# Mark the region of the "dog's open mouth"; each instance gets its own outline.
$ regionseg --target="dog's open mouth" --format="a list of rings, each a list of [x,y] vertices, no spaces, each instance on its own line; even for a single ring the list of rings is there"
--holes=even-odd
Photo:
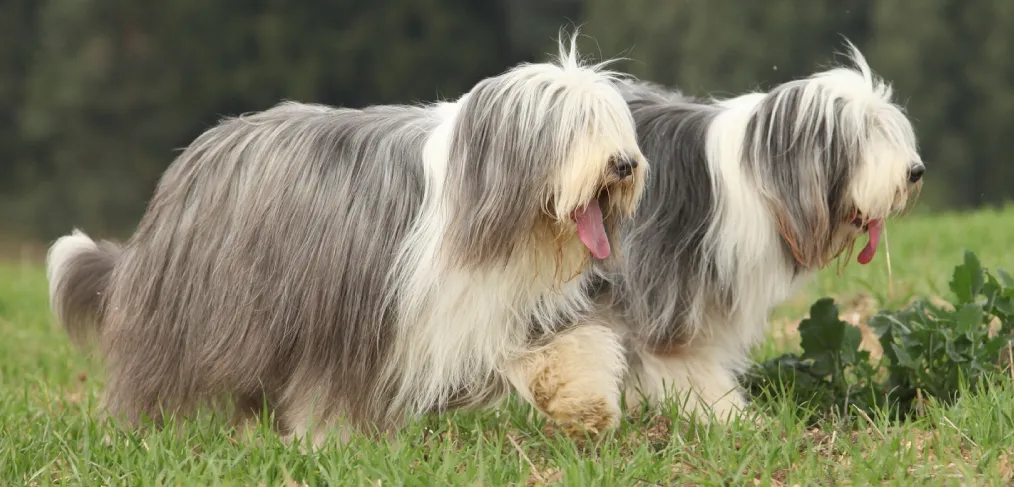
[[[604,220],[600,198],[595,198],[586,205],[573,211],[571,215],[577,226],[578,236],[594,257],[601,260],[609,257],[611,250],[605,227]]]
[[[883,227],[882,220],[877,218],[867,220],[862,217],[861,213],[857,213],[851,222],[852,225],[868,234],[869,240],[865,247],[862,249],[857,258],[858,262],[863,265],[867,264],[872,261],[878,247]]]

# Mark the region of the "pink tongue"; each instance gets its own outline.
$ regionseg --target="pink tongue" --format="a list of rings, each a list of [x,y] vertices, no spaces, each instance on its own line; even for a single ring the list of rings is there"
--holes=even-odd
[[[864,265],[869,263],[873,258],[878,245],[882,229],[882,222],[878,219],[873,219],[868,224],[867,229],[869,237],[869,241],[865,247],[863,248],[858,257],[858,262]]]
[[[574,217],[577,227],[579,237],[589,250],[594,257],[598,259],[606,259],[610,254],[610,245],[604,227],[602,212],[600,207],[597,201],[594,201],[582,209],[575,210]]]

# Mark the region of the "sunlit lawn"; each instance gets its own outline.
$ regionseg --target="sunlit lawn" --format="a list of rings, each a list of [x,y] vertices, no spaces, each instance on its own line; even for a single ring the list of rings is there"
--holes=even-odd
[[[520,485],[538,483],[573,485],[746,485],[887,484],[1010,485],[1014,480],[1014,385],[966,396],[954,406],[930,405],[924,417],[902,426],[891,426],[885,419],[829,420],[812,429],[795,421],[792,411],[800,406],[782,400],[758,401],[752,406],[762,420],[726,426],[699,427],[678,421],[674,412],[627,419],[619,431],[595,446],[581,447],[528,416],[528,408],[512,402],[499,411],[436,416],[407,427],[393,443],[360,439],[310,454],[285,444],[266,430],[252,440],[237,439],[220,418],[204,417],[182,425],[181,436],[165,431],[136,436],[95,421],[103,376],[98,362],[74,349],[49,316],[44,271],[37,263],[15,262],[0,266],[0,485],[46,484],[135,485],[281,484],[292,482],[314,485]],[[760,360],[794,344],[781,337],[817,297],[830,295],[847,300],[864,293],[883,306],[899,306],[915,295],[947,296],[950,273],[966,248],[973,250],[987,267],[1014,270],[1014,214],[1014,210],[935,216],[913,216],[888,224],[893,286],[889,286],[884,247],[870,266],[848,265],[840,276],[831,268],[774,314],[772,339],[756,355]]]

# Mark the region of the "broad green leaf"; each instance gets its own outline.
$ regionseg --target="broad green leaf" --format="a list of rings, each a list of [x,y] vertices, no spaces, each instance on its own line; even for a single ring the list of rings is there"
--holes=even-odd
[[[950,284],[951,289],[957,297],[960,303],[964,303],[972,301],[976,295],[980,292],[984,284],[984,276],[983,269],[979,260],[973,252],[965,250],[964,259],[963,264],[956,267]]]
[[[823,298],[811,305],[810,316],[802,321],[799,326],[802,347],[804,351],[803,358],[812,360],[812,371],[816,374],[823,376],[841,373],[842,351],[844,345],[846,328],[852,326],[839,319],[837,306],[832,298]]]
[[[944,347],[946,355],[954,362],[958,363],[962,363],[966,361],[966,358],[956,350],[954,342],[947,342]]]
[[[986,305],[984,307],[985,310],[992,310],[993,307],[997,298],[1001,297],[1003,290],[1003,288],[993,275],[987,272],[986,275],[986,282],[983,287],[982,293],[987,299]]]
[[[932,353],[927,354],[927,350],[931,352],[933,348],[938,348],[943,342],[942,340],[919,340],[909,335],[901,338],[899,346],[903,348],[911,358],[918,360],[922,359],[925,355],[932,355]]]
[[[1000,280],[1005,288],[1014,288],[1014,278],[1004,270],[1002,269],[997,269],[995,273],[999,276]]]
[[[862,335],[860,329],[848,323],[844,323],[844,328],[843,339],[841,349],[842,365],[850,365],[858,363],[858,354],[862,339]]]
[[[857,363],[858,363],[870,360],[870,352],[866,350],[861,350],[856,353]]]
[[[828,351],[840,351],[842,344],[845,323],[839,319],[838,310],[833,298],[822,298],[811,306],[810,315],[800,323],[799,328],[801,339],[801,345],[804,351],[804,356],[810,356]]]
[[[891,332],[895,327],[902,326],[902,323],[894,316],[886,312],[883,311],[879,312],[870,319],[868,324],[873,330],[876,336],[880,337]]]
[[[874,329],[875,334],[878,336],[878,341],[883,351],[883,355],[888,359],[888,363],[892,364],[897,362],[897,358],[894,353],[892,345],[895,343],[894,330],[894,322],[891,317],[885,314],[879,314],[870,320],[870,324]]]
[[[994,310],[1001,312],[1005,314],[1014,314],[1014,305],[1011,305],[1014,301],[1011,297],[1005,296],[1001,296],[995,301],[994,306]]]
[[[919,366],[915,362],[910,356],[907,351],[895,344],[890,344],[894,354],[897,358],[896,365],[899,366],[911,369],[918,367]]]
[[[964,334],[970,338],[970,335],[982,325],[983,311],[980,305],[973,303],[966,303],[954,314],[956,327],[955,331],[960,334]]]

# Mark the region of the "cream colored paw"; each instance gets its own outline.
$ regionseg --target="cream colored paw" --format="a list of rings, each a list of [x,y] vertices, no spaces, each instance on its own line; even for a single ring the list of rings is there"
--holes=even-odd
[[[534,404],[552,420],[560,425],[568,435],[582,437],[587,433],[594,437],[619,426],[621,412],[618,397],[605,391],[590,390],[577,383],[564,382],[553,370],[547,369],[535,377],[530,386]]]
[[[571,435],[584,438],[586,434],[597,436],[618,426],[621,417],[620,392],[626,369],[623,347],[618,336],[603,325],[582,325],[560,334],[545,346],[530,352],[512,364],[508,378],[522,396]]]

